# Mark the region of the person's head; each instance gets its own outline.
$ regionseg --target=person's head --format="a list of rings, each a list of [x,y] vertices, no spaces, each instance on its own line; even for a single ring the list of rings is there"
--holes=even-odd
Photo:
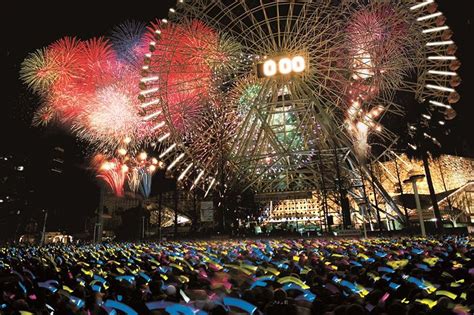
[[[398,301],[395,302],[391,304],[387,307],[387,311],[388,315],[405,315],[407,312],[405,305],[404,305]]]
[[[358,304],[350,304],[346,309],[346,314],[349,315],[365,315],[366,313],[366,312],[362,306]]]
[[[275,301],[280,302],[282,302],[286,300],[287,299],[287,295],[285,291],[281,289],[277,289],[274,293],[274,297]]]
[[[170,285],[166,287],[165,291],[166,295],[172,297],[170,296],[175,296],[177,292],[176,287],[172,285]]]
[[[346,305],[339,305],[335,307],[333,311],[334,315],[346,315],[346,311],[347,307]]]

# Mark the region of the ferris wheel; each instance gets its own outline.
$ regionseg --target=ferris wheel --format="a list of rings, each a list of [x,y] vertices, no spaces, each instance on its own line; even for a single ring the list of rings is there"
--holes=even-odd
[[[179,171],[178,181],[188,181],[190,189],[201,187],[207,194],[217,183],[234,178],[257,191],[268,192],[316,189],[320,183],[320,159],[326,153],[343,149],[360,163],[371,157],[374,146],[389,147],[399,138],[390,123],[383,123],[403,114],[409,105],[419,103],[430,111],[442,111],[449,120],[455,113],[452,107],[461,97],[454,89],[461,83],[456,71],[460,67],[450,29],[445,24],[445,18],[433,0],[373,1],[352,0],[330,1],[283,1],[179,0],[175,8],[170,9],[168,18],[154,22],[151,29],[152,36],[142,72],[140,99],[144,120],[148,121],[155,138],[164,147],[160,157],[169,160],[168,169]],[[401,96],[411,98],[412,103],[401,102]],[[432,119],[428,113],[424,119]]]

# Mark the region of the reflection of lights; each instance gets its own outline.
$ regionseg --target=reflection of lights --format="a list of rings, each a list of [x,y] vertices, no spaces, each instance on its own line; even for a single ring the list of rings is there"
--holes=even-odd
[[[122,166],[121,168],[122,172],[126,173],[124,172],[128,172],[129,169],[127,165],[122,165]]]
[[[154,172],[156,170],[156,166],[154,165],[150,165],[149,168],[150,172]]]
[[[156,158],[152,158],[151,161],[153,165],[154,165],[158,164],[158,160]]]
[[[147,153],[145,152],[141,152],[139,155],[139,159],[143,161],[147,159]]]
[[[22,166],[18,166],[17,169],[19,171],[23,171],[24,169],[24,167]]]
[[[129,144],[131,142],[131,138],[127,136],[128,137],[125,137],[123,141],[125,144]]]

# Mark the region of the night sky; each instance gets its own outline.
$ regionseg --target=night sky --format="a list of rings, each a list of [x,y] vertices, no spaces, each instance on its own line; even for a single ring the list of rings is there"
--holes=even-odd
[[[16,0],[9,11],[2,9],[2,28],[3,32],[1,49],[2,65],[2,112],[0,116],[1,140],[0,153],[17,154],[37,160],[34,168],[41,168],[53,145],[59,144],[67,148],[67,157],[71,170],[65,173],[64,182],[68,187],[62,187],[61,194],[66,198],[81,199],[76,204],[75,209],[68,214],[69,218],[79,217],[85,212],[91,212],[97,199],[93,175],[85,170],[86,164],[83,147],[63,131],[53,128],[42,129],[30,127],[32,115],[39,101],[18,80],[20,64],[28,53],[45,46],[64,36],[76,36],[82,39],[109,34],[113,26],[130,19],[147,22],[167,15],[169,7],[175,4],[175,0],[131,1],[126,6],[122,2],[97,0],[93,1],[65,1],[55,4],[45,1],[25,2]],[[456,106],[458,117],[451,124],[451,134],[445,150],[451,153],[468,156],[474,156],[474,99],[472,69],[473,46],[470,42],[473,36],[472,21],[473,16],[472,0],[439,0],[440,10],[447,16],[447,23],[454,31],[454,39],[459,48],[457,56],[463,62],[460,72],[463,82],[459,89],[462,99]],[[41,178],[38,178],[35,185],[41,185]],[[76,197],[91,195],[90,198]]]

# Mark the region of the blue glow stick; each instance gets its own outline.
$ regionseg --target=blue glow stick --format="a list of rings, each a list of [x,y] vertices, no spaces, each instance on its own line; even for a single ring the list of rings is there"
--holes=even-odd
[[[70,301],[80,309],[81,308],[85,305],[85,302],[81,299],[77,297],[73,296],[69,296]]]
[[[165,308],[165,311],[169,313],[171,315],[194,315],[195,313],[194,309],[188,306],[174,303],[175,304],[170,305]]]
[[[292,283],[287,283],[281,288],[285,291],[292,290],[296,290],[302,293],[299,297],[306,300],[310,302],[313,302],[316,297],[311,291],[304,289],[300,286],[296,284]]]
[[[422,264],[418,263],[420,264],[416,264],[416,268],[417,267],[423,270],[427,271],[431,271],[431,270],[426,264]]]
[[[263,277],[256,278],[259,280],[257,281],[273,281],[275,280],[275,276],[265,276]]]
[[[386,274],[385,273],[382,277],[382,279],[387,280],[385,281],[390,281],[391,279],[391,277]]]
[[[398,288],[402,285],[398,284],[394,283],[395,282],[390,282],[389,285],[390,288],[394,290],[398,290]]]
[[[104,283],[108,282],[102,277],[98,275],[94,275],[94,280],[97,280],[103,283]]]
[[[410,276],[407,279],[408,282],[413,283],[419,287],[419,288],[424,290],[425,289],[428,287],[420,280],[414,277]]]
[[[351,259],[350,263],[355,266],[359,267],[363,267],[362,264],[359,263],[359,262],[352,260]]]
[[[236,307],[245,311],[252,315],[257,309],[257,307],[252,304],[240,299],[229,297],[224,297],[223,300],[223,304],[226,306]]]
[[[18,283],[20,287],[24,293],[25,295],[27,293],[27,289],[26,288],[21,281],[18,281]]]
[[[143,272],[139,272],[139,274],[147,283],[151,281],[151,279],[148,275]]]
[[[358,293],[360,290],[352,283],[346,280],[342,280],[340,283],[342,286],[347,287],[350,291],[354,293]]]
[[[378,271],[381,272],[391,273],[395,273],[395,272],[392,268],[384,267],[378,267]]]
[[[125,280],[131,284],[135,281],[135,277],[133,276],[125,275],[123,276],[116,276],[115,279],[120,280],[118,281]]]
[[[263,281],[259,280],[254,282],[253,282],[251,286],[250,285],[250,289],[252,289],[256,287],[266,287],[267,285],[267,283]]]
[[[138,315],[138,313],[129,306],[125,304],[118,302],[114,300],[107,300],[104,305],[105,306],[107,307],[116,309],[121,311],[127,314],[128,315]]]
[[[53,293],[55,293],[58,289],[55,287],[45,282],[38,282],[38,286],[44,288],[48,289]]]
[[[166,307],[171,305],[174,304],[174,303],[162,300],[161,301],[157,301],[149,302],[146,303],[146,306],[150,311],[160,309],[165,309]]]

